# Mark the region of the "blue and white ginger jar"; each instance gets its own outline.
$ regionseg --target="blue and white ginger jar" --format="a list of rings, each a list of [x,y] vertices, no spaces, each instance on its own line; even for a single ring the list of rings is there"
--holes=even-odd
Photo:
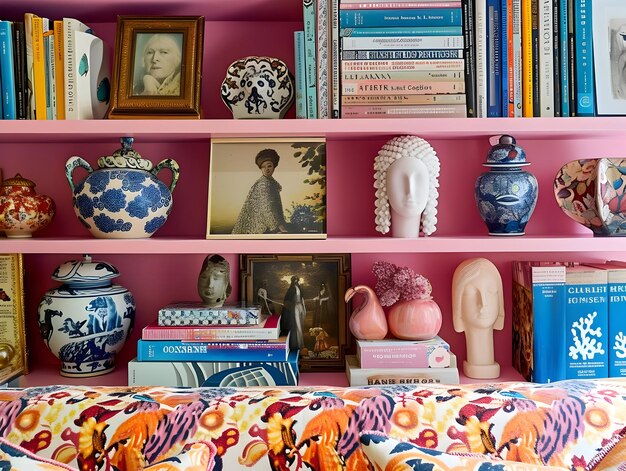
[[[127,288],[112,283],[112,279],[119,276],[119,271],[112,265],[103,261],[93,261],[86,255],[83,261],[70,261],[60,264],[51,277],[62,285],[45,293],[38,307],[39,327],[43,340],[54,355],[61,360],[60,374],[69,377],[86,377],[102,375],[111,372],[115,366],[115,358],[128,339],[133,329],[136,309],[135,300]]]
[[[84,226],[97,238],[146,238],[151,236],[165,223],[173,205],[172,193],[179,179],[179,165],[174,159],[165,159],[155,167],[132,148],[133,138],[125,137],[121,139],[122,147],[109,156],[100,157],[98,161],[99,168],[95,170],[81,157],[75,156],[68,159],[65,166],[67,179],[73,194],[73,204],[76,215]],[[78,166],[87,170],[88,174],[83,181],[75,185],[73,179],[73,172]],[[164,168],[171,170],[172,178],[169,187],[155,175]]]
[[[486,225],[490,235],[507,236],[524,235],[526,226],[535,208],[538,196],[538,182],[534,175],[522,169],[531,164],[526,161],[525,151],[517,145],[514,138],[509,135],[502,135],[488,153],[487,160],[483,165],[492,168],[488,171],[479,176],[475,184],[475,197],[480,214]]]

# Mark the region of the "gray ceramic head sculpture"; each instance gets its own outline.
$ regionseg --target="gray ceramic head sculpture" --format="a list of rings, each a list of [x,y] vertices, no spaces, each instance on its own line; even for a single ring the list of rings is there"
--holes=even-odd
[[[232,287],[230,283],[230,264],[220,255],[214,254],[206,257],[203,263],[198,279],[198,292],[205,306],[210,307],[221,307],[232,291]]]

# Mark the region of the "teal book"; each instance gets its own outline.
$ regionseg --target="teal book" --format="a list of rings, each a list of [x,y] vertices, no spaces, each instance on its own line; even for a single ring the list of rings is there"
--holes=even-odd
[[[306,91],[305,66],[305,48],[304,31],[294,31],[295,85],[295,93],[296,115],[296,119],[307,119]]]
[[[340,10],[340,28],[357,27],[373,27],[424,26],[434,27],[437,26],[462,26],[462,17],[461,8],[422,8],[418,9],[390,9]]]
[[[272,361],[287,361],[289,350],[289,336],[282,336],[275,340],[225,341],[191,341],[169,340],[137,340],[137,361],[155,361],[183,362],[196,361],[211,362]]]
[[[588,266],[571,266],[566,268],[566,296],[565,323],[567,353],[566,360],[566,379],[608,378],[608,307],[607,286],[608,278],[606,270]]]
[[[513,328],[513,365],[527,381],[548,383],[566,379],[565,362],[565,282],[566,268],[561,264],[554,262],[530,261],[514,261],[513,266],[513,301],[512,306]]]
[[[15,67],[14,63],[12,26],[10,21],[0,21],[0,71],[1,79],[0,90],[2,94],[2,118],[10,120],[17,119],[14,71]]]
[[[575,33],[574,37],[575,43],[575,56],[574,60],[575,66],[576,109],[574,110],[577,116],[596,116],[595,103],[594,74],[592,19],[592,13],[591,0],[575,0],[574,9],[575,19],[574,17]]]

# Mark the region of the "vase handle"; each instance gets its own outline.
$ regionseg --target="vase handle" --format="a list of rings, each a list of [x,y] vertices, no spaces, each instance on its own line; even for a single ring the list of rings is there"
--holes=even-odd
[[[82,158],[78,156],[73,156],[68,159],[65,166],[65,171],[67,180],[73,193],[75,190],[72,174],[77,167],[81,167],[86,169],[89,174],[93,173],[93,169],[89,163]]]
[[[162,161],[151,170],[151,173],[156,176],[159,171],[165,168],[169,169],[172,174],[172,178],[171,183],[169,189],[172,194],[179,179],[180,172],[178,163],[173,159],[165,159]]]

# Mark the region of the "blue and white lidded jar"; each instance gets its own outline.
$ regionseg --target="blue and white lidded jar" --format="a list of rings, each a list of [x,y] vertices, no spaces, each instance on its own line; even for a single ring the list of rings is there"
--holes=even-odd
[[[71,377],[86,377],[102,375],[111,372],[115,366],[115,358],[129,337],[133,328],[136,309],[134,298],[127,288],[112,283],[112,279],[119,276],[119,271],[112,265],[103,261],[93,261],[89,255],[85,255],[83,261],[75,260],[66,262],[57,267],[51,278],[64,284],[45,293],[38,307],[39,329],[44,341],[52,353],[61,360],[60,375]]]
[[[103,156],[98,159],[98,169],[94,171],[90,164],[80,157],[75,156],[68,159],[65,166],[67,179],[73,194],[73,204],[76,215],[84,226],[97,238],[148,238],[165,223],[173,204],[172,194],[179,178],[179,165],[174,159],[164,159],[154,169],[151,161],[144,159],[132,147],[133,137],[121,137],[122,147],[109,156]],[[157,173],[165,168],[172,172],[172,179],[169,187],[156,177]],[[75,185],[73,179],[73,172],[78,166],[87,170],[88,174],[81,182]]]
[[[522,169],[531,164],[526,161],[525,152],[510,135],[500,135],[497,144],[493,145],[488,153],[487,160],[483,165],[492,168],[487,172],[483,173],[475,182],[475,197],[480,214],[486,225],[490,235],[507,236],[524,235],[526,226],[535,208],[538,196],[538,182],[534,175]]]

